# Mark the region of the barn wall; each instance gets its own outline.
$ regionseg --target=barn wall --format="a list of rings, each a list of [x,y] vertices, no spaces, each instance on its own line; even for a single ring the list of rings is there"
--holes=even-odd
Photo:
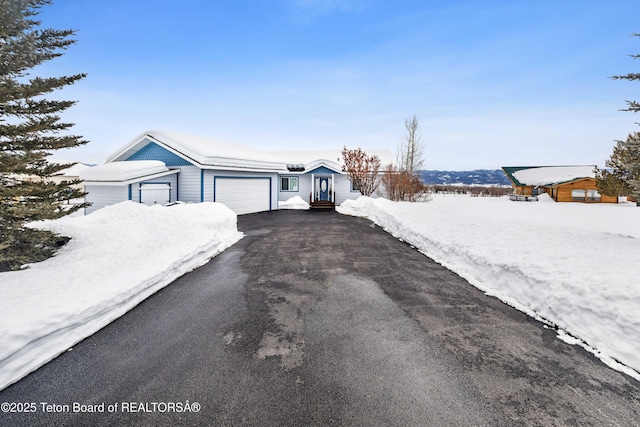
[[[569,183],[558,185],[556,188],[558,202],[581,202],[577,200],[574,200],[572,192],[574,189],[585,190],[597,190],[595,179],[591,178],[586,178],[581,180]],[[590,202],[585,199],[580,201],[591,203],[617,203],[617,197],[615,197],[600,195],[600,202]]]
[[[529,196],[532,196],[533,186],[517,186],[512,184],[513,189],[515,194]]]
[[[613,196],[601,195],[601,203],[618,203],[618,198],[617,196]]]

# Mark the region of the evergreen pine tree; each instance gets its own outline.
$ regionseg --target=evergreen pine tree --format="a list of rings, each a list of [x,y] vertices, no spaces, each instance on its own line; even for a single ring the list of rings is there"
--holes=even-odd
[[[596,167],[596,182],[598,189],[601,193],[609,196],[628,195],[637,195],[640,188],[632,184],[640,179],[640,169],[637,167],[640,163],[640,133],[629,134],[625,141],[616,141],[616,145],[611,156],[605,163],[608,169],[601,170]]]
[[[624,167],[628,175],[627,176],[626,182],[630,189],[629,194],[636,198],[637,206],[640,206],[640,132],[636,132],[635,134],[630,135],[626,142],[626,148],[629,154],[625,162]]]
[[[601,193],[612,196],[621,195],[629,195],[635,197],[639,207],[640,205],[640,132],[636,132],[628,135],[626,141],[618,141],[610,158],[605,164],[612,170],[601,170],[596,167],[596,181],[597,187]],[[634,81],[640,80],[640,73],[628,73],[630,74],[612,76],[613,79],[620,79]],[[628,108],[621,111],[627,111],[636,112],[640,111],[640,103],[637,101],[632,101],[626,100]],[[629,55],[635,59],[639,59],[640,55]],[[632,35],[640,38],[640,33]]]
[[[80,182],[74,180],[55,183],[49,179],[73,164],[54,164],[47,162],[47,157],[55,150],[74,147],[86,143],[81,137],[64,134],[74,124],[61,122],[60,113],[76,102],[46,99],[46,95],[84,78],[86,74],[58,77],[30,77],[30,70],[44,62],[60,56],[75,40],[68,38],[76,33],[72,30],[40,29],[41,22],[35,19],[43,6],[51,4],[51,0],[0,0],[0,269],[17,268],[24,263],[40,261],[50,256],[58,245],[66,239],[47,231],[33,229],[25,226],[28,222],[62,217],[86,206],[81,204],[64,209],[62,204],[72,199],[82,198],[85,194],[73,186]]]
[[[625,75],[617,75],[610,77],[617,80],[620,79],[625,80],[636,81],[640,80],[640,73],[629,73]],[[629,108],[621,110],[624,111],[629,111],[636,112],[640,111],[640,103],[637,101],[631,101],[627,100],[626,102]],[[640,58],[640,55],[629,55],[631,58],[638,59]],[[640,37],[640,33],[632,35],[636,37]]]

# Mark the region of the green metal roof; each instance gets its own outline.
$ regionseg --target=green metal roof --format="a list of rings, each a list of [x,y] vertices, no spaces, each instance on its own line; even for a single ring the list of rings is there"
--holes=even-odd
[[[510,181],[517,186],[554,186],[586,178],[594,178],[594,171],[595,165],[560,165],[558,166],[508,166],[502,167],[502,169]],[[526,170],[533,170],[536,169],[541,169],[534,173],[518,174],[518,172]],[[520,181],[516,176],[520,176],[520,179],[527,182]]]
[[[522,183],[517,180],[513,175],[516,172],[523,170],[542,167],[540,166],[503,166],[502,169],[505,174],[509,180],[517,186],[522,186],[526,185]]]

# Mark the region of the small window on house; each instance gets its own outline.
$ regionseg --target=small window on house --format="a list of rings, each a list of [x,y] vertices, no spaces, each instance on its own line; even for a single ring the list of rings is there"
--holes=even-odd
[[[298,177],[282,177],[281,180],[281,191],[286,191],[297,192],[298,190]]]
[[[586,194],[584,189],[572,189],[572,201],[581,201],[581,202],[585,201]]]

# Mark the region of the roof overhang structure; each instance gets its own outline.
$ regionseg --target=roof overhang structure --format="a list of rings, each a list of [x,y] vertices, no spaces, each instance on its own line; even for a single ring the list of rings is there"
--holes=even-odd
[[[86,184],[97,185],[124,185],[145,180],[153,179],[178,173],[180,169],[169,169],[163,162],[154,160],[142,160],[138,161],[118,161],[105,164],[86,169],[80,172],[80,177]]]
[[[347,173],[343,171],[341,165],[337,163],[322,159],[321,159],[308,163],[305,168],[305,173],[313,173],[313,171],[318,169],[325,168],[330,170],[338,174],[343,174]]]
[[[301,172],[306,173],[310,173],[314,170],[323,167],[331,170],[339,174],[347,174],[343,171],[344,161],[341,150],[293,150],[291,151],[271,151],[270,154],[286,162],[289,173]],[[374,149],[372,150],[363,150],[369,155],[376,155],[381,161],[381,169],[381,173],[387,165],[395,163],[392,153],[388,150],[382,149]]]
[[[286,163],[271,154],[256,149],[242,144],[232,143],[204,137],[173,132],[154,130],[150,130],[139,135],[107,159],[108,163],[126,160],[151,142],[155,143],[174,154],[203,169],[215,169],[266,172],[281,172],[287,170]]]

